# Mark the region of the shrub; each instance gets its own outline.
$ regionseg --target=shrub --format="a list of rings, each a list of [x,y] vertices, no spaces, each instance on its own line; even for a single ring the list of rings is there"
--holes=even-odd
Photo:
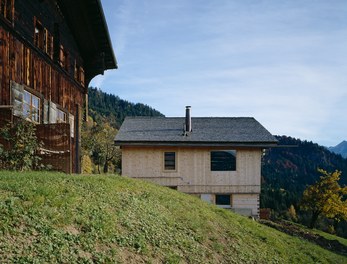
[[[0,148],[0,169],[13,170],[24,171],[33,169],[37,169],[40,167],[40,163],[39,163],[41,159],[38,154],[39,149],[44,144],[38,141],[35,133],[36,129],[34,124],[26,121],[22,119],[19,119],[13,123],[9,123],[0,129],[0,135],[5,142],[5,146],[1,145]]]

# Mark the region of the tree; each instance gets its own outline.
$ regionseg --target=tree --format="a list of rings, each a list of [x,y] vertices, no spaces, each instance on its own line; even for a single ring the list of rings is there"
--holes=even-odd
[[[111,127],[109,123],[105,123],[101,126],[99,125],[96,129],[96,133],[94,134],[95,138],[95,142],[93,156],[95,159],[96,165],[98,165],[98,169],[100,174],[100,166],[104,167],[103,168],[103,173],[107,173],[109,167],[112,160],[120,157],[120,149],[115,146],[114,141],[115,136],[117,132],[116,128]]]
[[[293,221],[297,221],[298,219],[296,211],[294,205],[291,205],[288,209],[288,214],[291,220]]]
[[[120,149],[114,145],[114,139],[118,129],[113,128],[106,120],[98,120],[98,123],[94,122],[90,118],[90,122],[83,127],[82,136],[82,156],[90,156],[93,162],[97,167],[98,173],[101,173],[101,169],[104,173],[108,173],[110,165],[119,163],[120,157]]]
[[[39,162],[41,159],[38,154],[40,148],[44,144],[40,142],[39,143],[35,133],[36,129],[34,124],[23,119],[19,119],[13,123],[10,123],[0,129],[0,135],[5,143],[5,147],[0,144],[0,167],[3,169],[13,170],[17,170],[21,171],[35,169],[39,168]]]
[[[322,215],[328,218],[332,219],[337,222],[343,219],[347,220],[347,201],[345,196],[347,193],[347,187],[341,187],[338,182],[341,175],[341,171],[336,171],[333,173],[329,173],[326,171],[321,169],[317,169],[322,175],[318,181],[314,184],[310,186],[304,191],[301,203],[301,209],[312,212],[310,224],[309,227],[312,228],[314,227],[319,216]]]
[[[91,160],[89,156],[87,155],[83,155],[82,158],[82,173],[85,174],[91,174],[93,171],[93,165]]]

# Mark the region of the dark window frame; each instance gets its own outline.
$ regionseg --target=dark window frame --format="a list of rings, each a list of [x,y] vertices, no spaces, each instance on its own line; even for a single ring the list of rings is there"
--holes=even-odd
[[[215,197],[215,204],[222,207],[226,207],[231,208],[232,206],[232,199],[231,194],[216,194]]]
[[[176,171],[177,169],[177,156],[176,152],[172,151],[167,151],[163,153],[164,167],[163,165],[164,171]]]
[[[237,169],[237,150],[233,150],[229,149],[231,150],[212,150],[210,153],[210,167],[211,171],[236,171]]]

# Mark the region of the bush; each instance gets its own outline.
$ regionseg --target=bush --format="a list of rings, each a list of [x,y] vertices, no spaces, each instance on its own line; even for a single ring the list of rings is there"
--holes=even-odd
[[[41,159],[38,154],[40,148],[44,143],[38,142],[35,131],[36,131],[35,125],[22,119],[20,119],[12,123],[10,123],[0,129],[0,135],[5,142],[5,146],[0,145],[0,169],[11,170],[25,171],[39,168]]]

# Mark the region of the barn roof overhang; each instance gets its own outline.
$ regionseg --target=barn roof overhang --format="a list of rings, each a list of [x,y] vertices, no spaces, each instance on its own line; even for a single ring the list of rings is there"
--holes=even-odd
[[[84,61],[85,73],[87,84],[98,74],[103,74],[106,69],[117,69],[117,62],[114,54],[110,37],[102,6],[100,0],[58,0],[60,8],[74,36]]]

